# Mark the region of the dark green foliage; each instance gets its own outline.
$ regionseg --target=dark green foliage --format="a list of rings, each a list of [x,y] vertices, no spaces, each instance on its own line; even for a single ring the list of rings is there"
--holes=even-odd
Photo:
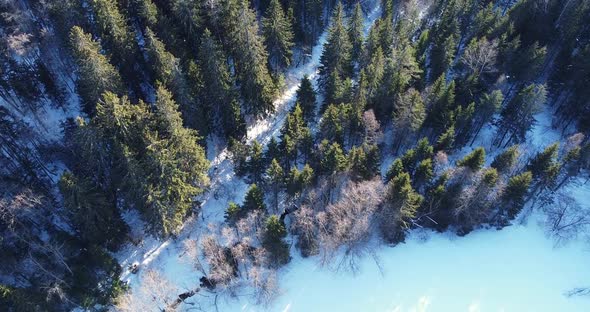
[[[255,183],[259,183],[261,181],[261,177],[264,172],[266,166],[264,157],[262,149],[263,149],[262,145],[255,140],[254,140],[250,148],[250,153],[247,162],[247,167],[250,174],[251,178]]]
[[[122,80],[116,68],[110,64],[105,56],[100,53],[101,47],[97,42],[93,41],[90,35],[83,32],[80,27],[74,26],[70,32],[70,46],[78,68],[77,90],[81,98],[83,110],[90,116],[93,116],[95,112],[95,107],[104,92],[109,91],[118,94],[122,94],[124,90]]]
[[[392,179],[400,174],[404,171],[404,166],[401,159],[397,157],[394,161],[389,167],[385,177],[385,181],[388,182]]]
[[[358,147],[353,147],[350,151],[348,155],[348,162],[353,175],[358,179],[367,180],[372,178],[378,174],[379,164],[379,148],[375,145],[371,145],[371,146],[363,144],[362,146]]]
[[[457,162],[457,166],[467,167],[474,171],[474,172],[479,170],[483,167],[485,160],[485,151],[483,147],[479,147],[474,150],[474,151],[467,155],[462,159],[458,161]]]
[[[531,172],[528,171],[521,174],[514,176],[510,178],[502,196],[503,201],[505,202],[507,215],[511,219],[515,217],[519,213],[523,206],[525,202],[525,196],[526,196],[533,177]]]
[[[342,5],[338,3],[332,14],[331,25],[328,31],[328,39],[324,46],[320,61],[319,76],[319,83],[325,92],[325,103],[329,104],[334,103],[333,99],[336,90],[342,82],[351,75],[352,71],[352,46],[349,35],[344,24],[344,11]]]
[[[335,173],[340,172],[346,169],[347,164],[347,160],[345,156],[343,151],[338,143],[334,142],[330,145],[327,141],[323,141],[322,144],[323,148],[324,148],[322,157],[320,163],[322,170],[322,172],[329,175]]]
[[[59,183],[59,188],[64,200],[64,205],[70,214],[70,218],[75,226],[80,238],[88,244],[106,246],[114,250],[119,245],[126,233],[127,228],[121,217],[114,201],[105,194],[102,190],[87,179],[78,177],[69,172],[65,172],[61,177]],[[109,236],[104,234],[109,232]]]
[[[252,210],[266,211],[266,206],[264,202],[264,194],[262,189],[255,184],[251,184],[248,190],[243,204],[242,209],[246,211],[254,211]]]
[[[284,240],[287,234],[285,226],[276,215],[270,215],[265,222],[265,229],[263,239],[263,247],[271,253],[270,261],[272,266],[282,266],[290,261],[289,245]]]
[[[296,101],[302,109],[304,117],[306,121],[310,121],[315,116],[316,98],[316,94],[313,88],[311,81],[306,74],[301,80],[301,82],[296,94]]]
[[[412,227],[412,221],[424,198],[416,192],[412,187],[409,173],[402,172],[391,180],[388,185],[386,200],[386,210],[389,211],[388,216],[392,218],[388,220],[383,219],[381,227],[384,238],[390,242],[395,242],[399,240],[401,234],[403,238],[403,231]]]
[[[436,150],[440,150],[449,151],[453,146],[455,138],[455,131],[454,126],[452,126],[449,128],[437,138]]]
[[[519,147],[518,145],[514,145],[496,156],[491,164],[491,167],[495,168],[501,173],[507,173],[513,168],[517,161],[520,154]]]
[[[222,124],[222,128],[226,138],[240,139],[245,135],[246,131],[245,123],[240,108],[238,100],[238,95],[234,87],[234,82],[233,78],[230,74],[230,70],[225,60],[226,58],[222,51],[213,38],[207,28],[202,35],[198,57],[198,62],[203,80],[203,91],[201,95],[202,102],[208,106],[211,120],[220,120]]]
[[[273,101],[276,95],[276,87],[269,73],[267,64],[268,60],[268,54],[264,46],[263,39],[259,33],[258,24],[255,12],[249,8],[249,1],[228,0],[227,22],[228,28],[227,34],[229,37],[236,68],[237,76],[246,111],[257,116],[265,115],[274,111]]]
[[[234,202],[230,202],[227,208],[226,209],[224,216],[225,220],[228,224],[234,224],[238,221],[241,216],[242,211],[239,205]]]
[[[291,24],[284,12],[279,1],[277,0],[270,0],[270,4],[265,13],[265,16],[262,21],[263,29],[263,33],[265,40],[265,44],[268,52],[269,62],[271,66],[276,72],[285,67],[289,66],[291,62],[293,41],[294,34],[291,28]]]
[[[524,141],[528,130],[533,126],[535,122],[534,115],[541,109],[541,105],[546,101],[546,88],[542,85],[530,84],[522,89],[506,106],[501,112],[501,116],[497,123],[499,129],[498,132],[497,145],[500,146],[505,142],[504,147],[512,142],[519,143]]]
[[[363,40],[364,36],[364,23],[363,14],[360,2],[357,2],[353,11],[352,16],[349,21],[348,31],[350,39],[352,46],[351,55],[351,59],[358,62],[362,51]]]

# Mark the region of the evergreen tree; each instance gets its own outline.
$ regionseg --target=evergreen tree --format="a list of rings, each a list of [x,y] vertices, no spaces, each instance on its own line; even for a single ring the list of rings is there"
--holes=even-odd
[[[331,25],[328,31],[328,37],[326,43],[324,44],[322,54],[320,59],[319,76],[319,84],[324,90],[326,94],[326,103],[334,103],[330,101],[333,97],[334,86],[338,85],[338,81],[343,81],[352,74],[352,70],[351,56],[352,50],[352,45],[348,33],[344,24],[344,13],[342,4],[338,3],[333,12],[331,20]]]
[[[425,114],[424,103],[418,91],[414,89],[410,89],[402,95],[398,96],[393,115],[393,121],[398,139],[395,145],[397,150],[408,135],[420,129],[425,119]]]
[[[352,173],[360,180],[368,180],[374,177],[378,173],[379,161],[379,154],[378,147],[375,145],[369,146],[365,144],[359,147],[353,147],[350,151],[348,155],[348,162],[350,166]]]
[[[445,74],[446,71],[453,61],[460,37],[459,21],[458,16],[459,13],[457,1],[451,0],[446,2],[440,19],[434,29],[434,33],[432,36],[432,44],[430,60],[430,66],[431,68],[430,77],[438,77]]]
[[[412,187],[410,177],[408,173],[402,172],[391,180],[388,185],[387,193],[386,197],[387,205],[386,209],[390,212],[390,216],[394,219],[382,220],[382,230],[385,237],[388,241],[393,242],[399,241],[401,235],[403,238],[403,231],[409,229],[412,225],[412,220],[415,216],[418,209],[423,201],[423,197],[417,193]],[[394,227],[392,230],[392,224]]]
[[[249,158],[247,164],[248,169],[253,182],[257,183],[261,182],[261,176],[264,172],[265,167],[265,161],[263,155],[263,147],[258,141],[254,140],[250,148],[250,153]]]
[[[106,0],[91,0],[90,5],[94,14],[92,20],[95,24],[99,35],[101,39],[101,45],[111,56],[111,62],[120,68],[125,79],[132,82],[131,85],[137,87],[140,82],[134,68],[137,62],[139,49],[132,32],[127,25],[125,18],[117,6],[117,2]]]
[[[268,56],[262,38],[259,34],[258,25],[255,12],[248,7],[249,2],[244,0],[228,0],[227,16],[228,32],[237,74],[238,81],[244,101],[244,105],[247,111],[257,116],[265,115],[274,111],[273,103],[276,93],[276,88],[272,80],[267,67]]]
[[[246,133],[246,125],[240,110],[237,93],[234,89],[234,81],[222,51],[213,39],[209,30],[205,29],[202,36],[198,56],[198,62],[203,78],[203,91],[201,95],[203,103],[207,103],[210,114],[210,120],[221,123],[221,127],[226,138],[241,139]]]
[[[514,176],[510,178],[506,187],[502,195],[502,198],[505,204],[507,215],[509,219],[512,219],[520,212],[524,205],[525,201],[525,197],[527,193],[532,180],[532,173],[528,171],[521,174]]]
[[[557,160],[559,149],[559,143],[554,143],[535,155],[529,162],[526,169],[531,172],[533,180],[535,183],[535,189],[542,189],[554,186],[559,173],[561,164]]]
[[[292,56],[293,39],[294,35],[292,30],[290,21],[284,13],[280,3],[278,0],[271,0],[269,6],[266,10],[265,16],[262,21],[265,44],[268,51],[269,63],[276,73],[281,69],[290,65]]]
[[[527,132],[533,125],[535,121],[534,116],[540,109],[546,98],[546,90],[544,85],[531,84],[521,90],[506,106],[502,111],[500,119],[497,124],[499,130],[497,142],[498,147],[505,141],[505,146],[513,142],[518,143],[524,141]],[[508,137],[507,141],[504,140]]]
[[[285,226],[276,215],[270,215],[265,222],[265,229],[262,244],[264,248],[270,252],[271,265],[276,266],[282,266],[290,261],[289,246],[283,239],[287,236],[287,232]]]
[[[462,159],[458,161],[457,162],[457,166],[467,167],[469,168],[474,172],[479,171],[483,166],[485,162],[485,150],[483,147],[479,147],[474,150],[474,151],[467,155]]]
[[[65,172],[61,177],[59,183],[59,188],[64,200],[64,206],[68,211],[75,226],[76,230],[84,241],[91,244],[114,247],[118,245],[116,243],[122,241],[126,228],[124,223],[113,200],[109,198],[102,190],[87,179],[79,177],[69,172]],[[109,232],[109,236],[104,234]]]
[[[330,145],[327,141],[323,141],[322,144],[325,149],[323,156],[320,162],[321,164],[322,171],[328,175],[345,170],[347,165],[347,160],[339,144],[334,142]]]
[[[396,158],[393,163],[389,167],[385,177],[385,182],[389,182],[390,181],[395,177],[404,172],[404,166],[402,161],[400,158]]]
[[[518,145],[514,145],[496,156],[491,164],[491,167],[496,168],[498,172],[503,173],[509,173],[511,169],[515,166],[517,160],[520,155],[519,147]]]
[[[104,92],[109,91],[121,95],[124,91],[122,80],[117,70],[110,64],[105,56],[100,53],[101,48],[99,44],[91,39],[90,35],[84,33],[80,27],[74,26],[70,32],[70,46],[75,60],[78,67],[77,91],[80,96],[83,109],[89,116],[93,116],[95,112],[95,107]]]
[[[445,76],[440,76],[431,86],[426,99],[426,103],[428,110],[427,116],[424,122],[426,126],[433,128],[438,133],[452,125],[452,112],[455,107],[455,82],[451,81],[447,86]]]
[[[455,138],[455,133],[454,126],[451,126],[443,133],[438,137],[436,146],[436,150],[440,150],[449,151],[453,146]]]
[[[239,219],[241,215],[241,209],[239,205],[234,202],[230,202],[227,208],[226,209],[224,217],[225,221],[226,222],[231,225],[234,225]]]
[[[433,166],[432,161],[432,159],[428,158],[423,160],[418,164],[418,165],[415,171],[414,178],[415,184],[419,186],[429,182],[434,176]]]
[[[246,194],[244,202],[242,207],[246,212],[251,211],[258,210],[266,213],[266,206],[264,202],[264,194],[262,189],[255,184],[251,184]]]
[[[316,94],[313,88],[311,81],[306,74],[302,79],[299,87],[296,93],[296,103],[298,103],[301,108],[303,112],[304,118],[308,122],[313,119],[315,115],[316,99]]]
[[[147,58],[146,63],[150,69],[152,76],[155,80],[155,84],[161,83],[169,90],[171,91],[174,96],[175,101],[179,104],[184,117],[185,123],[191,127],[199,130],[202,135],[206,136],[209,127],[207,125],[206,113],[201,105],[197,101],[196,94],[190,89],[187,75],[182,71],[178,59],[173,55],[167,51],[164,45],[148,27],[145,32],[145,47]]]
[[[491,121],[494,114],[499,111],[504,100],[503,93],[499,90],[495,90],[493,91],[482,95],[475,108],[474,126],[475,132],[473,140],[475,139],[483,127],[487,122]]]
[[[364,34],[364,22],[362,8],[360,2],[357,2],[354,8],[354,10],[349,22],[348,31],[350,39],[351,45],[352,43],[351,58],[352,60],[357,62],[359,61],[362,50]]]
[[[278,195],[284,181],[284,173],[283,169],[280,164],[276,159],[273,159],[270,166],[266,172],[267,178],[267,182],[270,186],[272,190],[274,203],[274,208],[275,212],[278,211],[278,203],[279,205]]]

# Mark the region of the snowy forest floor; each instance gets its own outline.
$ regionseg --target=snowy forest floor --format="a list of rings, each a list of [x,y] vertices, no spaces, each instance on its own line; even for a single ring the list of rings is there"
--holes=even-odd
[[[576,287],[590,286],[590,271],[587,264],[590,255],[584,237],[557,248],[540,226],[543,216],[533,213],[527,220],[502,229],[479,229],[462,238],[450,233],[436,233],[420,229],[411,232],[405,243],[392,248],[379,246],[374,257],[367,256],[360,264],[360,270],[355,274],[348,272],[337,272],[320,266],[317,257],[302,259],[294,246],[291,251],[292,261],[279,271],[279,285],[283,293],[268,306],[255,305],[247,289],[236,297],[223,296],[218,299],[214,294],[203,291],[185,301],[179,310],[228,311],[590,311],[590,297],[569,297],[564,294]],[[211,164],[211,188],[201,199],[202,213],[187,221],[181,234],[177,238],[160,241],[141,232],[143,227],[136,214],[126,214],[125,218],[131,226],[137,245],[129,245],[116,255],[124,270],[122,278],[129,283],[131,292],[141,286],[144,272],[149,269],[156,270],[174,284],[169,290],[175,295],[198,288],[201,274],[184,256],[183,242],[209,233],[211,227],[222,223],[225,209],[230,201],[242,203],[248,184],[234,174],[228,151],[210,138],[208,153]],[[285,90],[276,103],[276,113],[266,119],[249,122],[248,138],[266,145],[272,136],[277,136],[288,113],[293,104],[300,79],[306,74],[314,81],[326,36],[325,32],[312,51],[311,57],[303,64],[287,73]],[[531,133],[525,149],[527,153],[532,153],[559,139],[561,133],[551,128],[551,115],[548,110],[537,116],[538,122]],[[590,185],[570,185],[571,190],[582,205],[588,205]],[[480,145],[488,148],[493,129],[489,128],[480,134],[474,147]],[[366,31],[381,13],[377,5],[366,17]],[[471,150],[468,146],[451,156],[459,158]],[[133,275],[129,268],[135,263],[139,264],[140,271]],[[389,164],[390,160],[384,160],[383,169]]]

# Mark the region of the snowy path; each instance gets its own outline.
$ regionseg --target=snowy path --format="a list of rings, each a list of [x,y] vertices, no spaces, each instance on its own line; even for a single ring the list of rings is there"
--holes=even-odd
[[[232,299],[222,298],[218,304],[219,311],[396,311],[590,311],[590,298],[567,298],[563,293],[575,287],[590,286],[590,272],[587,265],[590,255],[585,245],[578,241],[561,248],[554,248],[552,241],[543,233],[536,219],[531,219],[527,224],[510,226],[500,231],[481,229],[465,237],[427,232],[413,232],[407,242],[394,248],[382,247],[377,252],[382,272],[369,256],[363,261],[359,275],[332,272],[319,266],[316,258],[301,259],[297,250],[292,251],[294,258],[280,273],[280,285],[284,293],[270,306],[265,308],[251,304],[248,296]],[[201,220],[189,220],[181,234],[176,240],[159,241],[148,237],[140,247],[131,246],[117,255],[124,269],[122,278],[129,281],[132,291],[141,284],[141,273],[148,269],[158,270],[174,283],[176,294],[195,288],[201,275],[182,256],[182,245],[184,241],[207,231],[206,224],[222,222],[224,210],[229,201],[242,202],[247,186],[243,180],[235,176],[227,150],[211,152],[212,173],[211,191],[204,196]],[[306,64],[293,69],[287,73],[285,91],[276,102],[276,113],[248,127],[249,142],[255,139],[264,145],[274,136],[278,135],[286,116],[293,104],[300,78],[306,75],[315,80],[323,44],[327,38],[325,32],[312,51],[312,56]],[[550,128],[550,115],[546,112],[537,116],[539,122],[528,138],[527,150],[531,153],[560,138],[559,134]],[[586,186],[574,190],[577,198],[589,200],[590,188]],[[481,145],[488,147],[491,132],[482,131],[481,137],[474,146]],[[127,266],[134,262],[141,263],[141,272],[136,275],[129,273]],[[366,30],[379,15],[378,6],[367,17]],[[186,302],[206,302],[212,300],[196,295]],[[464,149],[451,156],[459,157],[471,150]],[[211,305],[203,308],[215,310]]]
[[[242,202],[248,186],[241,178],[235,176],[227,148],[219,151],[212,148],[208,156],[211,162],[210,176],[211,180],[210,190],[202,197],[202,216],[187,221],[180,235],[175,239],[169,239],[162,241],[150,236],[144,238],[140,246],[129,245],[115,255],[123,269],[122,279],[128,282],[132,291],[141,284],[141,274],[131,274],[129,269],[131,264],[138,263],[142,271],[153,269],[160,271],[178,287],[176,295],[182,291],[193,289],[199,285],[201,274],[195,271],[193,264],[185,262],[182,258],[182,252],[183,240],[194,238],[201,233],[206,232],[209,224],[222,224],[225,210],[230,201]],[[285,76],[286,88],[275,102],[275,113],[267,118],[259,120],[248,126],[247,132],[248,142],[257,141],[264,145],[268,143],[272,137],[278,135],[289,111],[294,104],[296,94],[301,78],[306,75],[315,83],[323,47],[327,37],[327,30],[320,37],[317,44],[313,47],[310,59],[304,64],[288,71]],[[365,34],[367,34],[372,24],[380,15],[381,10],[377,1],[375,7],[366,17],[365,24]],[[124,216],[136,231],[144,227],[136,214],[131,213]],[[135,236],[144,237],[144,233],[137,233]],[[210,146],[216,146],[215,142],[210,142]]]

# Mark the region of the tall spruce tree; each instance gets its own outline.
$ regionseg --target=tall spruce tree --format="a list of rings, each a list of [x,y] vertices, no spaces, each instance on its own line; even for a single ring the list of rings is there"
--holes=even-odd
[[[291,23],[284,12],[279,1],[277,0],[271,0],[269,6],[266,10],[265,16],[262,21],[263,29],[263,34],[265,39],[265,43],[268,53],[269,63],[274,71],[277,72],[291,64],[293,41],[294,36]]]
[[[249,6],[249,1],[243,0],[228,0],[228,6],[226,14],[229,27],[227,33],[229,37],[236,69],[238,81],[246,110],[251,113],[257,116],[265,115],[274,111],[274,107],[273,102],[276,95],[276,87],[268,71],[268,56],[262,38],[259,33],[258,22],[256,18],[256,14]]]
[[[110,64],[106,57],[100,53],[101,48],[98,42],[93,41],[90,35],[83,32],[80,27],[76,26],[70,30],[70,46],[78,68],[77,90],[80,96],[84,112],[91,116],[95,114],[95,107],[104,92],[109,91],[120,95],[124,93],[124,88],[122,80],[116,68]]]
[[[352,42],[351,59],[356,62],[359,62],[362,51],[364,39],[364,21],[362,8],[360,2],[356,2],[353,13],[349,21],[348,31],[351,44]]]
[[[352,65],[351,61],[352,45],[344,23],[344,12],[342,4],[338,3],[332,14],[331,25],[328,31],[328,37],[326,43],[324,44],[322,54],[320,59],[319,76],[319,85],[323,88],[326,93],[325,98],[325,103],[330,104],[334,96],[333,91],[338,82],[342,81],[349,77],[352,73]]]
[[[217,44],[208,29],[204,30],[199,47],[198,62],[203,78],[203,92],[201,96],[203,103],[207,103],[211,121],[213,125],[221,123],[222,133],[228,138],[240,139],[246,134],[246,128],[238,100],[238,95],[234,87],[235,83],[223,52]]]

